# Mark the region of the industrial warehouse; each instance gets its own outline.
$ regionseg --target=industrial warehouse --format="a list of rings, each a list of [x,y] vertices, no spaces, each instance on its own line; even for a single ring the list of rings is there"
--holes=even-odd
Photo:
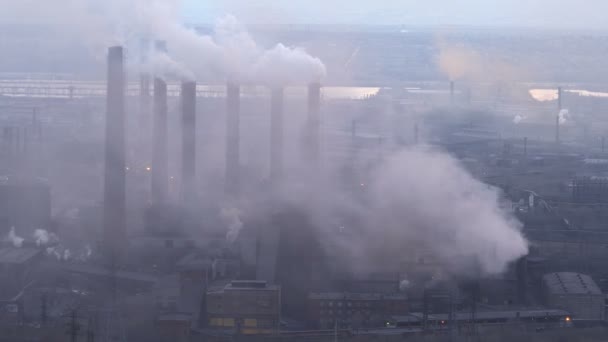
[[[123,4],[95,2],[91,8],[66,1],[64,12],[35,0],[40,10],[7,4],[4,9],[23,23],[0,18],[0,45],[5,48],[0,65],[0,341],[513,341],[600,341],[607,336],[608,248],[608,153],[606,149],[608,94],[607,73],[583,61],[602,58],[608,40],[601,33],[500,31],[461,28],[445,33],[430,28],[273,25],[245,25],[229,14],[210,25],[183,24],[177,0],[126,0]],[[558,54],[553,49],[562,43],[578,48]]]

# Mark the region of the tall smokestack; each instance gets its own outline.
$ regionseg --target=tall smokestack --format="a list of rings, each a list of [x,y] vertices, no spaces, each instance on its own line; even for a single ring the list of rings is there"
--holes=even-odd
[[[318,83],[313,83],[309,85],[308,96],[308,138],[307,140],[309,157],[311,166],[318,166],[320,159],[320,107],[321,85]]]
[[[123,48],[119,46],[115,46],[108,49],[107,101],[106,107],[105,157],[104,202],[104,247],[106,255],[113,265],[124,256],[126,236],[126,205],[125,174],[126,170],[125,157],[125,82]]]
[[[556,138],[555,136],[556,143],[559,143],[560,141],[560,115],[558,114],[556,118]]]
[[[454,100],[455,84],[453,80],[451,80],[450,83],[450,103],[453,104],[454,104]]]
[[[181,88],[182,130],[182,198],[185,203],[191,203],[195,200],[196,194],[195,174],[196,170],[196,82],[183,82]]]
[[[556,120],[556,143],[560,143],[560,115],[563,108],[562,97],[563,94],[562,87],[558,87],[558,92],[557,96],[558,104],[558,114]]]
[[[230,83],[227,85],[226,112],[226,157],[225,180],[225,189],[227,194],[232,195],[237,195],[239,191],[240,155],[240,85]]]
[[[168,110],[167,101],[167,84],[161,79],[155,77],[154,84],[154,128],[153,139],[152,174],[151,184],[152,196],[152,201],[156,204],[166,202],[168,195],[168,138],[167,115]]]
[[[283,151],[284,129],[283,125],[284,115],[284,93],[283,88],[275,88],[272,90],[271,101],[271,119],[270,154],[270,178],[272,182],[278,181],[282,178],[284,165],[283,164]]]

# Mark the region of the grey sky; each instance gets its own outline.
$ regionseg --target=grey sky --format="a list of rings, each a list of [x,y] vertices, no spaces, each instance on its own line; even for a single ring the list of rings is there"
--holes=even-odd
[[[604,0],[185,0],[184,17],[191,22],[212,22],[214,18],[227,13],[233,14],[243,21],[249,23],[289,23],[308,24],[312,23],[335,24],[384,24],[441,25],[524,26],[559,28],[608,29],[608,22],[605,18],[608,11],[608,1]]]

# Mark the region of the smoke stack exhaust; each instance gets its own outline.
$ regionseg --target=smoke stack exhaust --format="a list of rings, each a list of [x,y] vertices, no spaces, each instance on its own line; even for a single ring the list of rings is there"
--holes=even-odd
[[[154,84],[154,127],[153,142],[152,146],[154,147],[152,159],[152,177],[151,181],[152,199],[153,203],[162,203],[166,201],[168,196],[168,138],[167,115],[168,110],[167,101],[167,84],[161,79],[155,77]]]
[[[283,177],[284,165],[283,145],[284,137],[284,129],[283,125],[284,115],[284,92],[283,88],[276,88],[272,90],[271,101],[271,119],[270,154],[270,176],[271,182],[277,182]]]
[[[196,172],[196,82],[183,82],[181,86],[182,131],[182,198],[185,203],[191,203],[195,200],[196,194],[195,174]]]
[[[556,143],[560,143],[560,115],[563,108],[562,98],[563,94],[562,87],[558,87],[558,92],[557,96],[558,104],[558,114],[556,120]]]
[[[556,134],[555,139],[558,144],[560,143],[560,115],[558,114],[556,118]]]
[[[453,106],[455,98],[454,100],[455,85],[454,81],[450,81],[450,102]]]
[[[125,140],[125,81],[123,47],[115,46],[108,49],[107,100],[106,109],[105,152],[104,199],[104,248],[107,255],[113,265],[124,256],[126,236],[126,192],[125,187],[126,183]]]
[[[239,191],[240,157],[240,85],[229,83],[227,86],[226,111],[226,157],[225,180],[225,190],[228,195],[237,195]]]
[[[321,85],[318,83],[313,83],[309,85],[308,96],[308,150],[311,166],[318,166],[320,159],[320,107]]]

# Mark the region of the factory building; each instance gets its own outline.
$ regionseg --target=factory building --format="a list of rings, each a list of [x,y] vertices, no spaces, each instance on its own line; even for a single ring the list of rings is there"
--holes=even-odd
[[[0,178],[0,234],[5,235],[13,226],[20,234],[27,234],[31,233],[36,229],[49,227],[51,219],[51,197],[49,185],[43,182],[30,180],[14,179],[11,177]]]
[[[545,291],[546,300],[546,304],[551,307],[562,309],[571,312],[575,320],[591,320],[600,321],[606,318],[605,312],[606,308],[605,301],[605,296],[595,282],[590,276],[584,274],[569,272],[561,272],[557,273],[551,273],[543,275],[543,283]]]
[[[405,315],[408,311],[407,294],[350,293],[326,292],[328,293],[311,293],[308,297],[308,302],[309,322],[321,328],[330,328],[337,324],[341,327],[357,328],[372,327],[382,327],[385,321],[396,315]]]
[[[13,321],[20,321],[23,316],[23,304],[21,296],[22,292],[33,280],[32,273],[41,260],[42,256],[42,252],[38,249],[30,248],[17,248],[7,247],[5,248],[0,248],[0,314],[3,319],[7,319]]]
[[[249,335],[254,334],[270,334],[277,331],[281,315],[281,288],[276,285],[271,285],[264,281],[233,281],[218,291],[211,291],[207,292],[206,310],[209,329],[220,330],[230,333]]]

